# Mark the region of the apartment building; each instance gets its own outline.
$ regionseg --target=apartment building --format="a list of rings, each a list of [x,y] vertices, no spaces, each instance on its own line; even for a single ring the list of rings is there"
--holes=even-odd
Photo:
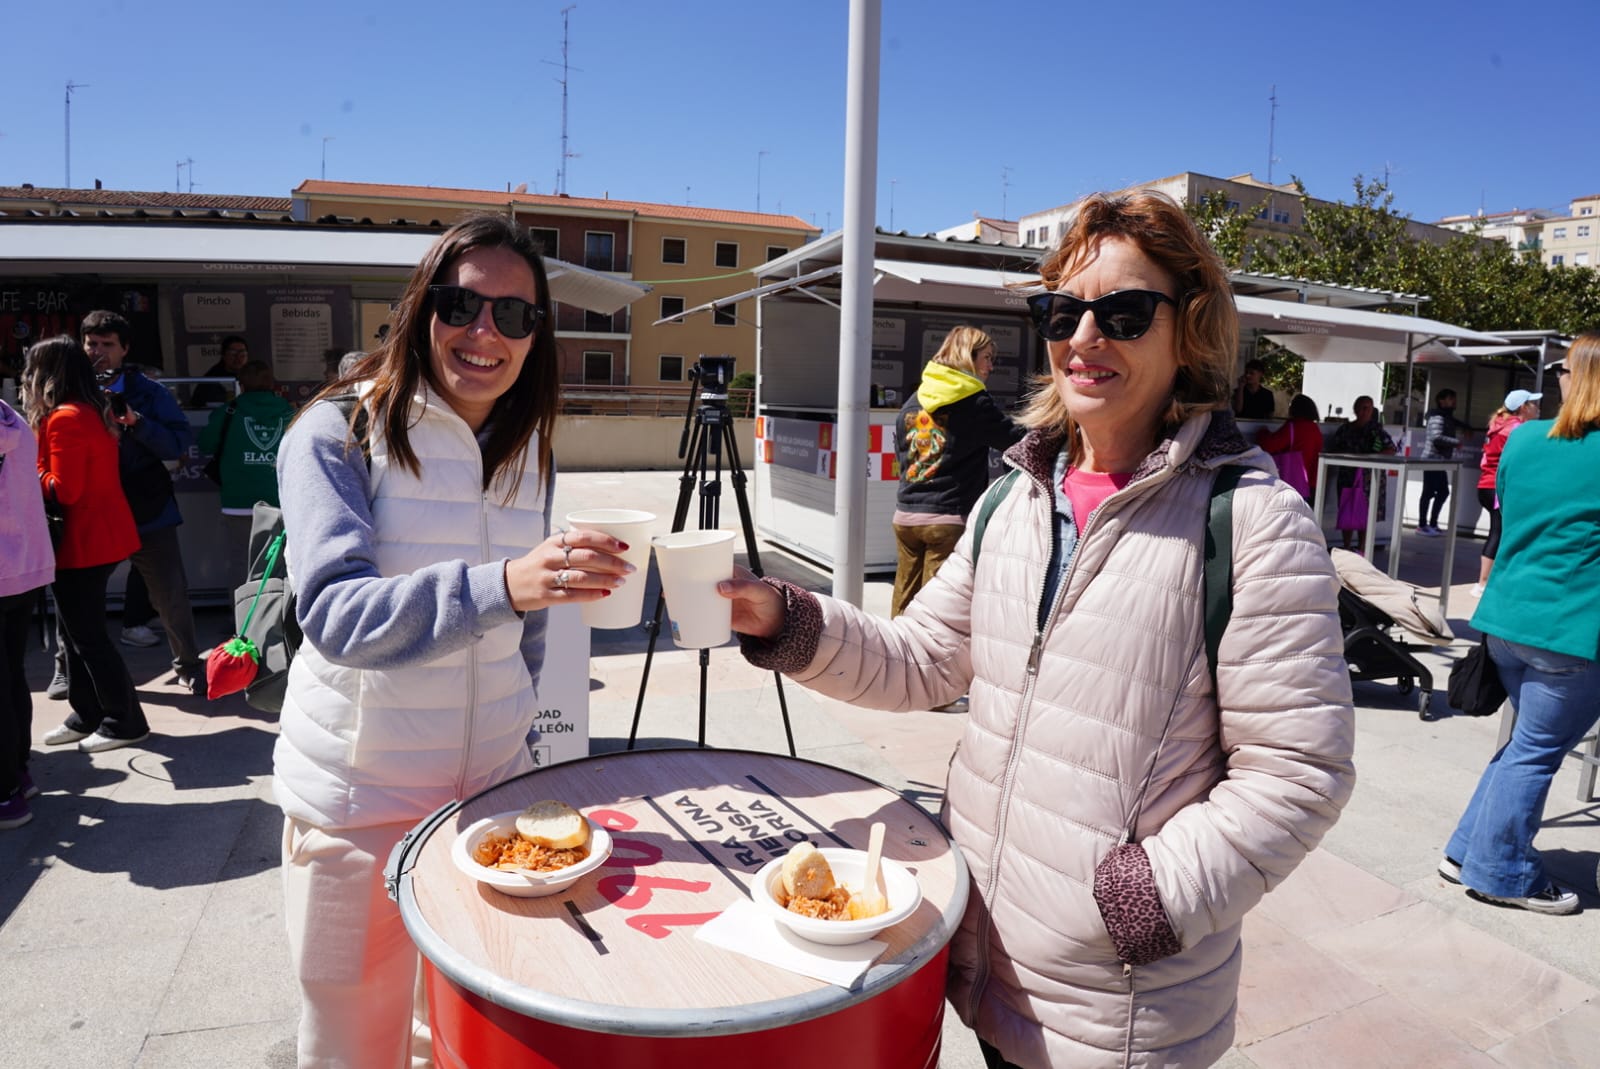
[[[1130,186],[1120,192],[1149,189],[1165,194],[1180,204],[1197,204],[1214,194],[1221,194],[1228,208],[1234,211],[1244,211],[1254,215],[1250,227],[1252,237],[1290,234],[1304,228],[1304,213],[1300,196],[1293,183],[1272,184],[1258,179],[1247,173],[1225,178],[1190,172],[1182,173]],[[1018,220],[1021,245],[1043,248],[1053,245],[1065,231],[1074,204],[1070,203],[1022,216]],[[1412,238],[1442,244],[1455,233],[1436,225],[1407,221],[1407,231]],[[1311,198],[1316,204],[1332,203]]]
[[[294,218],[314,221],[323,217],[449,223],[474,210],[508,211],[542,238],[547,255],[652,285],[652,293],[625,310],[609,316],[568,307],[558,308],[556,322],[563,383],[593,385],[653,385],[682,383],[700,354],[734,355],[739,371],[755,369],[754,309],[737,307],[686,323],[655,325],[663,317],[748,288],[752,269],[817,237],[821,231],[794,216],[566,195],[306,180],[292,192]]]
[[[1538,246],[1544,263],[1549,266],[1600,267],[1600,194],[1574,198],[1569,204],[1569,212],[1566,216],[1554,215],[1542,221]]]
[[[1503,212],[1448,216],[1434,224],[1445,229],[1463,233],[1476,233],[1482,238],[1506,242],[1519,251],[1538,251],[1541,245],[1541,238],[1544,222],[1559,213],[1543,209],[1515,209]]]

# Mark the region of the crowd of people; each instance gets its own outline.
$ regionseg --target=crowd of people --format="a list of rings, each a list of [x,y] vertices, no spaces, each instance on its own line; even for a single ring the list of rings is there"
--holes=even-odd
[[[887,619],[784,581],[741,573],[721,584],[746,659],[828,696],[883,710],[942,708],[966,696],[969,718],[951,763],[941,815],[972,876],[968,906],[953,942],[947,995],[994,1069],[1097,1064],[1210,1065],[1233,1043],[1244,915],[1308,855],[1338,818],[1354,787],[1354,714],[1328,541],[1310,508],[1320,453],[1396,453],[1370,396],[1325,441],[1314,401],[1294,392],[1283,424],[1246,440],[1234,418],[1271,419],[1277,402],[1254,361],[1236,381],[1239,328],[1227,272],[1194,223],[1167,197],[1144,192],[1086,197],[1040,268],[1041,289],[1026,302],[1049,364],[1014,415],[987,393],[996,341],[972,325],[951,330],[897,417],[899,570]],[[415,269],[376,348],[349,356],[310,403],[295,412],[241,338],[224,339],[216,371],[239,380],[239,396],[218,398],[198,442],[217,459],[230,574],[242,578],[249,519],[258,501],[281,506],[303,643],[290,671],[273,758],[289,956],[303,1007],[297,1041],[302,1064],[426,1063],[432,1049],[416,951],[383,882],[390,850],[429,813],[527,772],[549,608],[604,599],[632,569],[615,537],[552,526],[558,369],[547,273],[535,238],[504,216],[473,216],[447,229]],[[24,633],[43,587],[54,589],[66,716],[42,741],[94,753],[142,742],[151,729],[105,616],[106,581],[124,559],[143,581],[182,686],[204,688],[167,464],[189,447],[189,421],[169,391],[128,360],[132,333],[120,315],[94,312],[76,337],[49,338],[29,348],[18,410],[0,405],[0,829],[30,817],[31,694],[23,673]],[[1445,847],[1438,873],[1483,900],[1551,914],[1575,911],[1579,895],[1553,882],[1532,845],[1555,768],[1600,715],[1600,608],[1572,575],[1600,574],[1600,333],[1578,337],[1560,373],[1565,402],[1556,420],[1538,420],[1541,394],[1514,389],[1487,428],[1479,497],[1492,519],[1476,616],[1517,717]],[[1381,472],[1339,470],[1337,525],[1346,549],[1387,506]],[[1447,389],[1426,417],[1428,449],[1447,454],[1462,441]],[[991,449],[1013,475],[969,522],[990,483]],[[1435,527],[1446,500],[1429,482],[1420,527]],[[1225,565],[1226,600],[1213,597],[1207,546]],[[1220,502],[1232,534],[1219,546],[1212,537]]]

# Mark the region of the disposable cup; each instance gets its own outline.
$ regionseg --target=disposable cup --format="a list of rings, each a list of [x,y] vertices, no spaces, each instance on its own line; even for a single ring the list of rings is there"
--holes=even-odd
[[[696,530],[658,536],[653,541],[674,642],[680,647],[697,649],[721,645],[730,640],[732,602],[717,591],[717,583],[733,576],[734,531]]]
[[[621,556],[637,570],[623,578],[622,585],[613,589],[610,597],[584,603],[580,606],[582,620],[589,627],[599,629],[624,629],[641,624],[650,549],[650,535],[657,518],[653,513],[628,509],[592,509],[569,513],[566,518],[567,526],[574,529],[596,531],[611,535],[630,546]]]

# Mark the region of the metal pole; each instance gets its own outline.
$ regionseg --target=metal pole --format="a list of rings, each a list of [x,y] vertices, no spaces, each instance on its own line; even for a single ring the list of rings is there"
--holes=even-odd
[[[840,319],[835,542],[832,591],[835,598],[859,607],[862,600],[865,545],[868,399],[870,387],[871,328],[875,238],[874,195],[876,190],[881,16],[881,0],[850,0],[849,27],[842,294]]]
[[[324,181],[326,178],[326,159],[327,143],[335,138],[331,135],[322,137],[321,177]]]

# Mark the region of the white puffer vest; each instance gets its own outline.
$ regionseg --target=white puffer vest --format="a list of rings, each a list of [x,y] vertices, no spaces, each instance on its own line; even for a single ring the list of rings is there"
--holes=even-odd
[[[521,621],[493,628],[465,649],[401,669],[359,670],[328,662],[309,642],[302,645],[291,668],[275,759],[275,796],[287,815],[327,828],[358,827],[420,819],[453,799],[468,797],[534,767],[524,739],[538,711],[532,682],[520,649]],[[408,435],[421,466],[421,477],[390,461],[386,443],[374,427],[371,457],[375,551],[381,576],[403,575],[441,561],[462,559],[470,566],[521,556],[544,539],[546,494],[538,470],[525,470],[512,504],[503,504],[509,483],[504,475],[486,492],[482,490],[481,451],[468,426],[432,396],[419,394],[420,413]]]

